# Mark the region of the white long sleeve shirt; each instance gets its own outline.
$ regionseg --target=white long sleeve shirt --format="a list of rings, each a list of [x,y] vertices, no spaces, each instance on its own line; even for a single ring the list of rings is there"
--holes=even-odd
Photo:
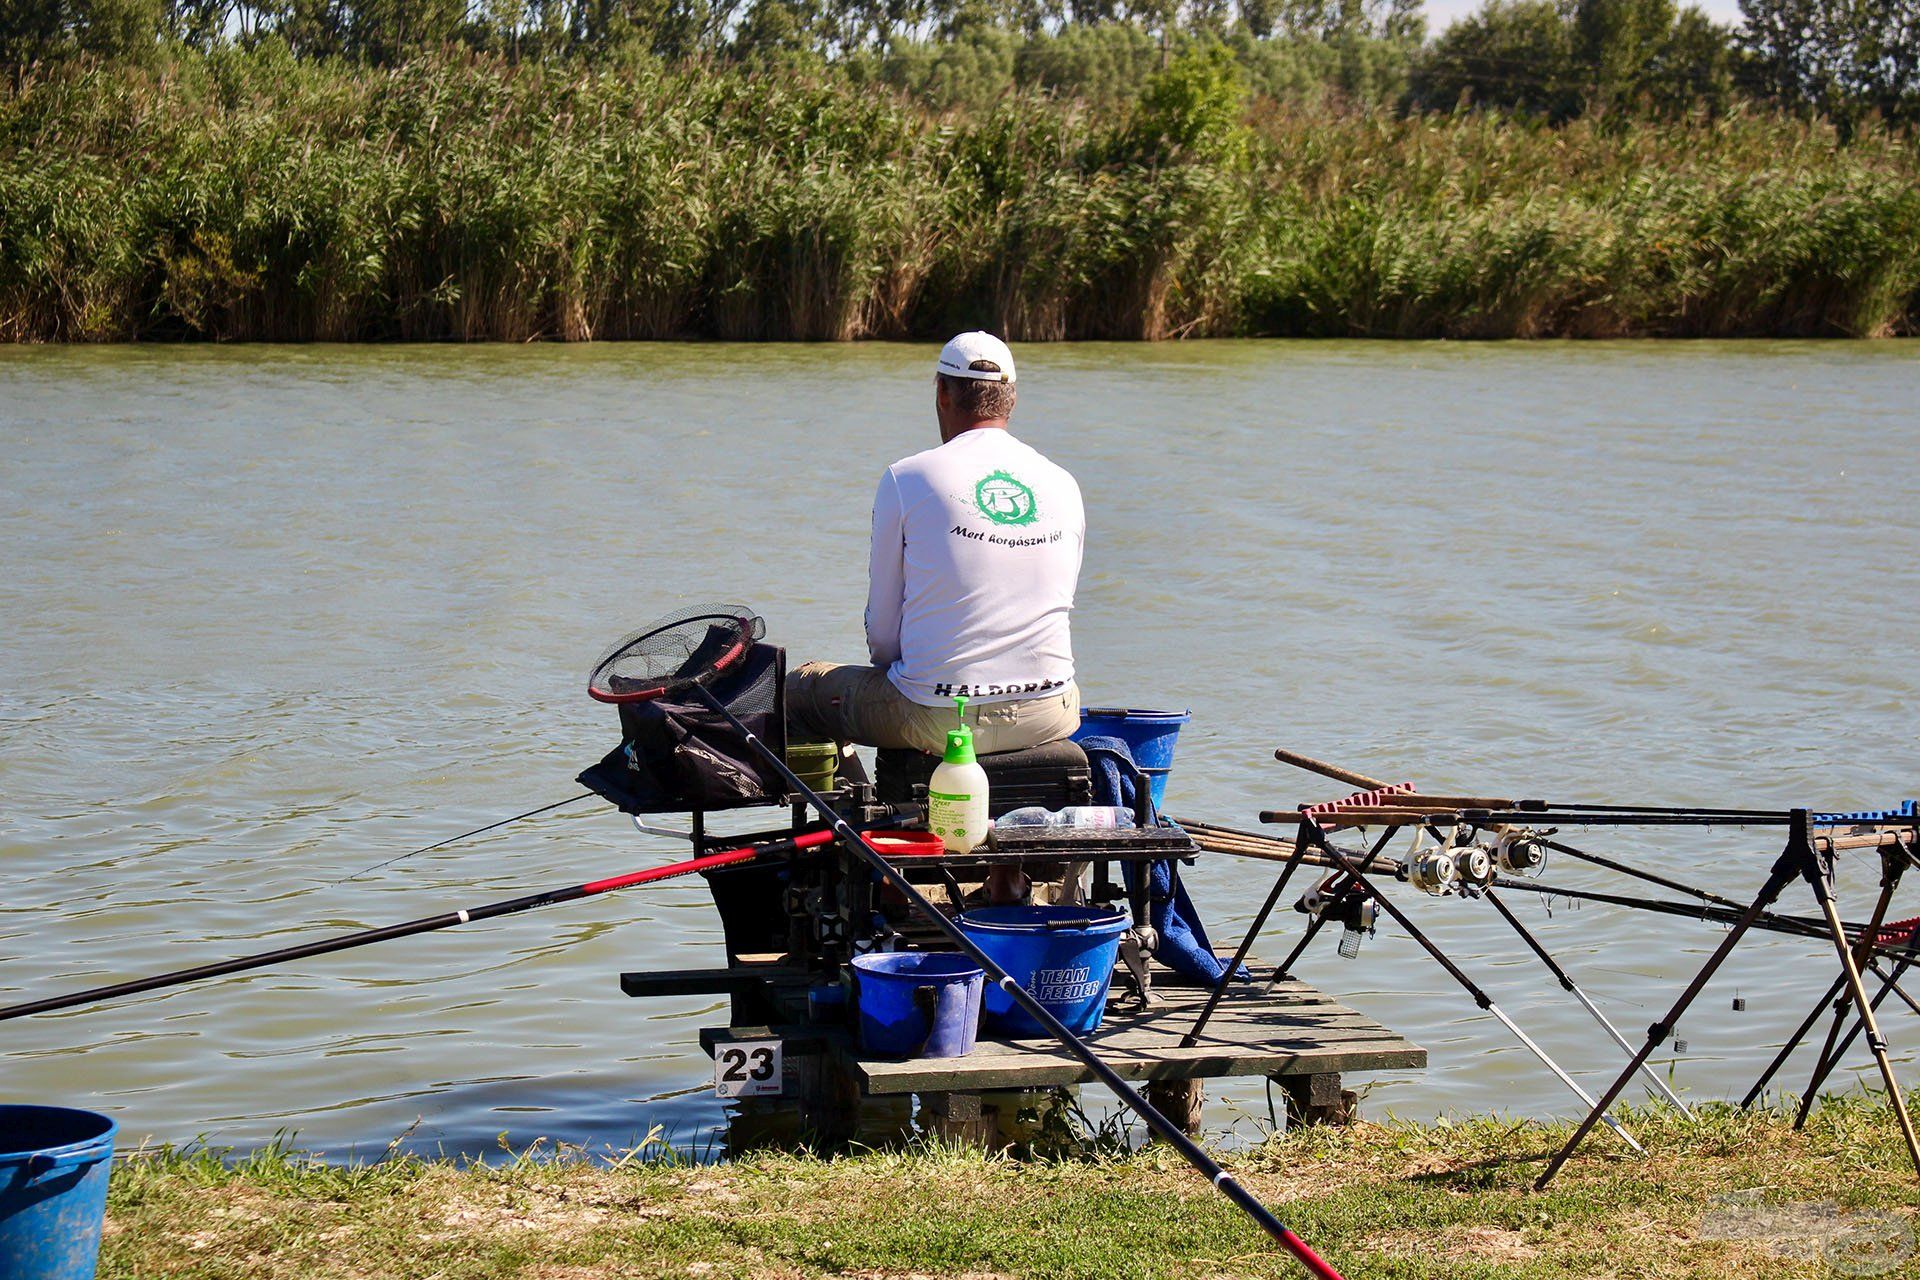
[[[950,441],[892,464],[880,480],[874,503],[866,627],[870,656],[907,698],[924,706],[945,706],[958,694],[976,702],[999,702],[1039,696],[1062,686],[1074,676],[1069,624],[1084,547],[1085,523],[1081,493],[1071,474],[1001,428],[974,428]]]

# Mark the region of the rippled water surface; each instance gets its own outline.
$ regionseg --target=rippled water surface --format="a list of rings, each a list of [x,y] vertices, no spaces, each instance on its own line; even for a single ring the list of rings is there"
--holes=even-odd
[[[684,849],[583,804],[341,884],[361,867],[570,792],[574,773],[614,743],[614,716],[582,695],[584,668],[617,633],[687,600],[718,596],[754,602],[795,656],[859,657],[867,504],[880,467],[930,442],[930,350],[891,346],[0,350],[0,994],[22,999],[670,861]],[[1341,790],[1272,762],[1280,744],[1430,789],[1663,803],[1864,807],[1913,795],[1920,511],[1906,493],[1920,408],[1920,367],[1912,344],[1448,345],[1204,343],[1161,347],[1070,345],[1022,349],[1020,432],[1080,476],[1092,526],[1074,637],[1090,702],[1192,706],[1170,794],[1176,813],[1251,826],[1258,810]],[[719,1122],[696,1032],[725,1017],[715,1000],[625,1000],[618,971],[719,963],[719,924],[697,879],[0,1027],[4,1094],[113,1111],[129,1136],[253,1145],[285,1130],[329,1153],[376,1148],[414,1124],[414,1143],[475,1151],[500,1134],[623,1144],[657,1123],[698,1146]],[[1569,1113],[1571,1097],[1391,927],[1350,963],[1317,949],[1300,972],[1431,1049],[1430,1071],[1372,1078],[1369,1111]],[[1684,1023],[1675,1080],[1698,1096],[1738,1094],[1834,971],[1817,943],[1756,937]],[[1643,1029],[1722,935],[1693,920],[1526,900],[1517,908],[1624,1028]],[[1544,1044],[1590,1081],[1609,1076],[1617,1055],[1483,904],[1406,898],[1415,916]],[[1586,844],[1742,896],[1759,884],[1776,833],[1585,833]],[[1213,857],[1191,875],[1217,935],[1245,927],[1273,868]],[[1257,1086],[1237,1083],[1209,1115],[1219,1125],[1266,1108]],[[1556,883],[1626,889],[1618,876],[1560,861]],[[1862,915],[1874,867],[1843,863],[1842,888]],[[1261,948],[1275,958],[1301,919],[1287,913]],[[1902,1015],[1888,1028],[1897,1046],[1920,1043],[1920,1025]]]

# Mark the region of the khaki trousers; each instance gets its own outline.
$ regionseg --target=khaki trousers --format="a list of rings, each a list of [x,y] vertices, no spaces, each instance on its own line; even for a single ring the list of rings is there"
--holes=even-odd
[[[935,756],[944,753],[946,733],[959,723],[952,707],[926,707],[904,697],[881,667],[809,662],[790,672],[786,681],[787,719],[794,738],[856,743],[883,748],[912,748]],[[973,732],[976,753],[983,755],[1016,750],[1067,737],[1080,728],[1080,697],[1076,684],[1072,683],[1039,697],[982,704],[969,703],[964,715]]]

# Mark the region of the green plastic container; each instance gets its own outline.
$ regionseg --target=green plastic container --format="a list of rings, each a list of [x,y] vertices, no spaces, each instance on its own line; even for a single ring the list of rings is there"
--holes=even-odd
[[[826,792],[836,788],[839,745],[831,742],[821,743],[789,743],[785,752],[786,762],[803,783],[815,791]]]

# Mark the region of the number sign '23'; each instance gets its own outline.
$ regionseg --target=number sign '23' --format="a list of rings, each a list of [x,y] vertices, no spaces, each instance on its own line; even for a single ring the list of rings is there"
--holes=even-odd
[[[780,1095],[783,1088],[783,1041],[768,1041],[727,1043],[716,1046],[714,1054],[715,1093],[718,1098],[731,1099]]]

